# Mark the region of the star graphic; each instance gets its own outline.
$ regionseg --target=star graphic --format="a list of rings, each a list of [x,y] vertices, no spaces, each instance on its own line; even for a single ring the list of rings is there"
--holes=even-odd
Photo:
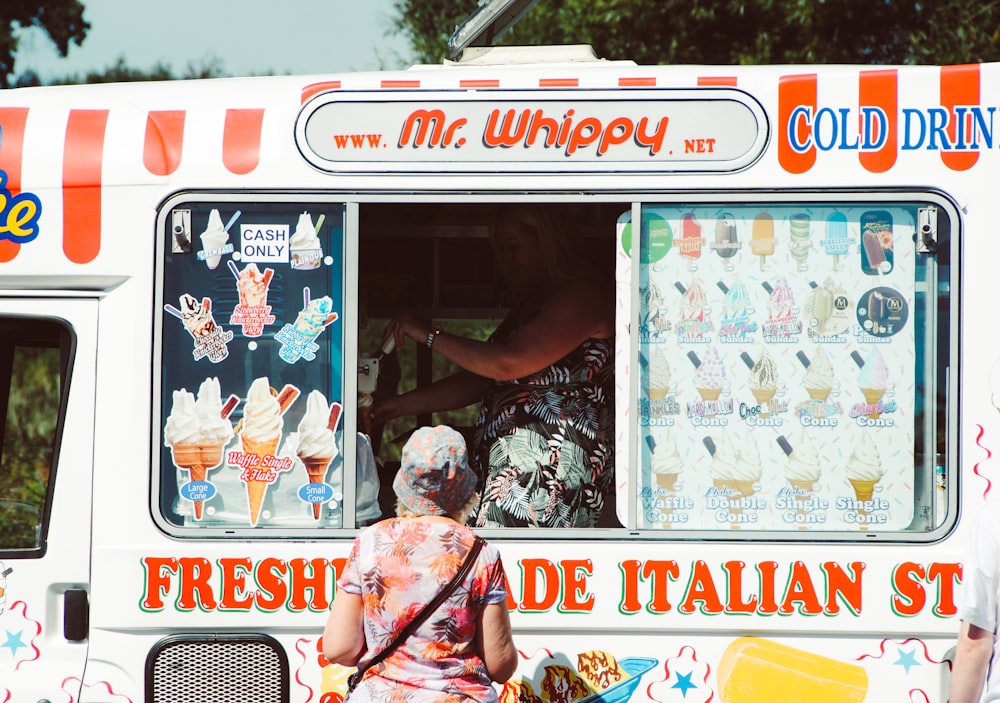
[[[15,634],[9,630],[6,631],[7,637],[7,641],[0,646],[8,648],[11,650],[12,656],[15,656],[18,649],[26,646],[21,639],[21,635],[23,631],[19,631]]]
[[[893,665],[900,665],[904,667],[907,674],[910,672],[910,668],[914,666],[921,666],[920,662],[916,661],[915,657],[916,651],[915,649],[905,652],[900,649],[898,650],[899,658]]]
[[[688,690],[697,688],[697,685],[691,682],[692,671],[685,674],[677,673],[677,682],[670,688],[681,689],[682,697],[686,698],[686,694]]]

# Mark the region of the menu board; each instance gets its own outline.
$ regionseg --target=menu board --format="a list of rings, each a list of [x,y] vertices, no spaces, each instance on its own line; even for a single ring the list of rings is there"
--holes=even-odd
[[[851,531],[904,530],[914,517],[915,337],[914,310],[915,294],[914,209],[906,206],[797,203],[776,205],[644,206],[639,248],[640,438],[639,522],[641,527],[683,530]],[[619,219],[619,240],[624,252],[632,251],[631,212]]]
[[[342,524],[343,454],[343,206],[327,203],[193,202],[175,206],[167,216],[160,286],[161,387],[160,392],[160,513],[172,524],[199,527],[337,527]]]

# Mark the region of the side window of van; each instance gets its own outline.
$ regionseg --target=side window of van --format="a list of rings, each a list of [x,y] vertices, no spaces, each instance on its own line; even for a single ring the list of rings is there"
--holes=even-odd
[[[50,321],[16,317],[0,317],[0,461],[0,551],[22,553],[41,548],[46,510],[52,485],[51,476],[60,411],[64,359],[68,357],[68,334],[60,324]]]
[[[639,527],[675,533],[731,531],[788,534],[924,539],[945,525],[949,510],[945,479],[949,397],[948,378],[954,333],[950,312],[950,231],[957,216],[947,203],[869,198],[840,201],[654,203],[642,207],[637,343],[640,369],[637,502]],[[627,267],[634,232],[629,212],[619,224],[623,247],[619,267]]]

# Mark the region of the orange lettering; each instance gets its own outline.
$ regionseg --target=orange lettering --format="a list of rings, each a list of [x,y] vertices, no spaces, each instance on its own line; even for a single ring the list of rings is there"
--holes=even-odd
[[[252,566],[250,558],[222,558],[218,562],[222,577],[222,584],[219,608],[223,610],[249,610],[253,601],[252,596],[243,596],[246,592],[246,575],[251,572]]]
[[[593,566],[590,559],[582,560],[564,560],[560,562],[564,583],[563,600],[559,607],[560,612],[587,612],[592,611],[595,599],[593,594],[586,593],[586,578],[593,575]]]
[[[551,561],[543,559],[525,559],[520,562],[522,573],[522,601],[519,610],[527,612],[538,612],[549,610],[558,601],[559,593],[559,576],[558,569]],[[539,574],[541,578],[541,585],[545,589],[539,595]]]

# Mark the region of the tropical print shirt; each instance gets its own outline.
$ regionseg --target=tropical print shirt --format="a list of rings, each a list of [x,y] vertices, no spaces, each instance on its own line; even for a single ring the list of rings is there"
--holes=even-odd
[[[485,543],[473,568],[451,596],[402,644],[382,662],[367,671],[362,681],[349,696],[350,703],[458,703],[469,701],[488,703],[497,701],[497,694],[475,645],[479,615],[486,605],[507,602],[506,580],[497,548]],[[476,536],[469,527],[450,522],[425,521],[417,518],[393,518],[376,523],[358,534],[338,585],[347,592],[362,596],[364,608],[364,629],[368,654],[373,656],[384,648],[457,573]]]
[[[610,495],[613,485],[613,382],[614,344],[612,339],[588,339],[559,361],[531,375],[511,381],[494,382],[484,400],[474,436],[473,467],[481,475],[482,501],[475,524],[482,527],[513,527],[517,526],[570,527],[612,526],[614,518]],[[513,332],[499,328],[493,338],[502,339]]]

